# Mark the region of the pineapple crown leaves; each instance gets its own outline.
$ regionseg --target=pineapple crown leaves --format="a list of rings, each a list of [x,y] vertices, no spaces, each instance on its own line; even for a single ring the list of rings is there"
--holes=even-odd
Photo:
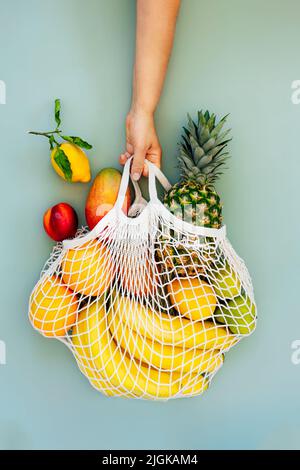
[[[225,150],[231,139],[227,137],[231,130],[229,129],[224,131],[223,128],[226,122],[228,115],[225,116],[217,122],[216,114],[211,114],[208,112],[199,111],[197,122],[194,121],[188,113],[187,118],[187,127],[183,127],[184,133],[182,136],[182,142],[179,144],[180,154],[178,158],[182,179],[196,182],[202,185],[213,185],[214,183],[222,173],[220,169],[229,157],[229,153]]]
[[[60,147],[63,142],[58,142],[57,138],[59,138],[66,142],[69,142],[83,149],[90,149],[93,147],[88,142],[77,136],[62,135],[62,131],[59,129],[61,124],[61,103],[60,99],[55,99],[54,110],[54,116],[56,127],[54,131],[43,132],[29,131],[28,134],[40,135],[46,137],[49,141],[50,149],[53,150],[56,145],[57,149],[54,158],[56,163],[64,174],[67,181],[72,181],[72,171],[69,159],[61,147]]]

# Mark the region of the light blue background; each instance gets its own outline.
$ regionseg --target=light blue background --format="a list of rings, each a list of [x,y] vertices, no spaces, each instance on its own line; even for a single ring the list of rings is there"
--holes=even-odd
[[[222,115],[229,112],[234,138],[231,146],[232,160],[218,187],[222,195],[229,236],[236,250],[245,260],[253,277],[259,311],[259,324],[256,333],[227,355],[225,366],[217,375],[208,393],[198,398],[158,403],[107,399],[92,389],[78,370],[69,351],[59,342],[45,339],[32,329],[27,319],[28,296],[52,247],[42,228],[42,216],[46,208],[60,201],[68,201],[77,209],[83,223],[83,207],[89,186],[64,184],[50,168],[47,142],[40,138],[25,135],[29,128],[45,130],[52,127],[52,104],[55,97],[62,97],[64,130],[78,134],[95,144],[90,156],[93,172],[106,165],[117,165],[117,157],[124,145],[124,120],[130,101],[130,85],[134,50],[135,4],[134,0],[0,0],[0,78],[7,84],[7,104],[0,107],[1,199],[1,283],[0,338],[7,343],[7,366],[0,366],[0,448],[100,449],[167,448],[180,449],[300,448],[300,368],[291,363],[291,342],[300,337],[300,319],[298,302],[299,280],[299,147],[300,107],[291,103],[291,81],[300,78],[299,0],[259,0],[184,0],[179,18],[176,40],[164,91],[157,114],[157,126],[164,153],[163,168],[173,182],[178,177],[175,166],[176,146],[187,111],[195,113],[198,108],[208,108]]]

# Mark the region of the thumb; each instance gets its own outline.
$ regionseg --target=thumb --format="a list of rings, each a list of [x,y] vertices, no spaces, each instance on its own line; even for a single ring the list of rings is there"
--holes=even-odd
[[[146,152],[145,150],[138,148],[139,149],[136,148],[134,153],[131,171],[131,173],[133,180],[138,181],[140,178],[143,171],[144,164]]]

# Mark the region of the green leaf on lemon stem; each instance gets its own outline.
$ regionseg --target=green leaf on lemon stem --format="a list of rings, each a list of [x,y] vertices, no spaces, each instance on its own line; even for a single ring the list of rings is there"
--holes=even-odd
[[[63,139],[78,146],[78,147],[86,149],[91,149],[92,147],[93,146],[79,137],[75,136],[61,136],[62,138]]]
[[[55,140],[53,135],[50,135],[49,138],[50,149],[53,150],[53,149],[55,145]]]
[[[67,181],[71,181],[72,179],[72,171],[71,167],[70,162],[67,156],[61,148],[57,148],[56,155],[55,153],[54,159],[56,163],[62,171]]]
[[[60,113],[61,109],[61,106],[60,99],[56,99],[55,102],[55,120],[57,125],[57,129],[58,129],[61,123]]]

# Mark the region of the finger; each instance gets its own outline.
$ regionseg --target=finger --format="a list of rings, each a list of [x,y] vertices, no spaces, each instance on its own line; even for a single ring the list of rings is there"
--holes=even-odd
[[[149,173],[148,165],[145,163],[143,169],[143,173],[142,173],[144,177],[148,177]]]
[[[128,140],[126,143],[126,147],[127,153],[129,153],[131,156],[133,153],[133,146]]]
[[[147,159],[154,164],[155,164],[159,169],[161,165],[162,151],[160,146],[158,146],[156,147],[151,149],[151,150],[147,156]]]
[[[134,154],[131,171],[131,174],[134,181],[138,181],[140,178],[143,171],[145,158],[146,151],[144,149],[140,148],[136,148]]]
[[[124,165],[127,161],[128,159],[132,157],[132,155],[130,153],[126,152],[124,153],[119,156],[119,160],[120,164]]]
[[[159,168],[160,168],[161,164],[161,160],[162,152],[160,147],[156,147],[158,148],[154,151],[152,149],[146,156],[146,160],[148,160]],[[143,176],[148,177],[149,171],[148,165],[145,163],[143,171]]]
[[[127,159],[126,154],[121,154],[119,157],[119,161],[121,165],[124,165],[126,163]]]

